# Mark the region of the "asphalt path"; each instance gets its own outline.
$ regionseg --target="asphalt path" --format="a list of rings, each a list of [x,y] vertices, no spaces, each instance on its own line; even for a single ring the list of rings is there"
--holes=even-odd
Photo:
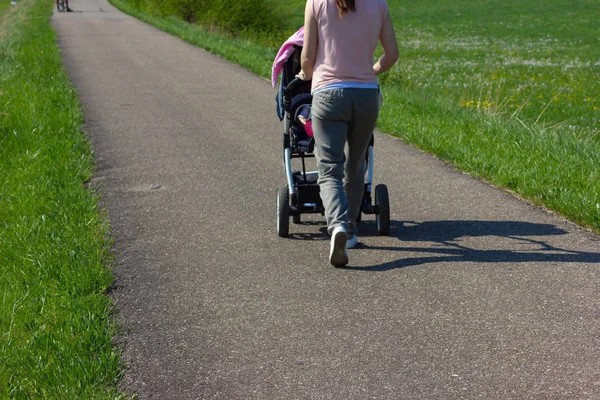
[[[115,287],[112,292],[124,332],[121,341],[126,369],[121,388],[146,399],[600,399],[600,239],[567,221],[467,175],[389,136],[376,134],[375,181],[389,186],[393,228],[389,237],[377,236],[373,218],[365,217],[358,248],[351,251],[349,269],[335,269],[327,261],[329,242],[321,215],[291,226],[291,239],[275,236],[275,189],[285,181],[282,165],[281,124],[275,116],[275,92],[267,81],[221,59],[121,13],[103,0],[70,0],[74,13],[55,14],[53,20],[65,65],[80,96],[85,112],[85,129],[92,142],[98,166],[94,179],[112,225],[117,259]]]

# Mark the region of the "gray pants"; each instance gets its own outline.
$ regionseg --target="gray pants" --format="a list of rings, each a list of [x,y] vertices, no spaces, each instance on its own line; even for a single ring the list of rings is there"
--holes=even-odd
[[[318,164],[320,193],[325,209],[325,213],[329,234],[338,226],[342,226],[351,234],[356,234],[356,220],[359,214],[364,192],[365,159],[366,151],[378,117],[378,89],[343,88],[326,90],[316,93],[312,101],[312,117],[315,142],[315,153]]]

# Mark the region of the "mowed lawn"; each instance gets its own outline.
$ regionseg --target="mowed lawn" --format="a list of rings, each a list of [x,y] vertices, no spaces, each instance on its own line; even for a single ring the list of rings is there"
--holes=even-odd
[[[542,204],[600,232],[600,61],[600,8],[596,2],[545,0],[529,4],[512,0],[455,0],[407,2],[388,0],[397,31],[401,55],[400,63],[383,80],[384,87],[391,91],[388,107],[383,109],[380,127],[385,131],[392,132],[469,172],[500,186],[514,190],[535,203]]]
[[[390,0],[392,15],[398,28],[403,60],[393,76],[400,85],[420,90],[432,95],[442,94],[463,107],[474,108],[493,113],[505,113],[528,122],[555,125],[583,138],[600,141],[597,135],[600,125],[600,26],[597,22],[600,15],[599,3],[577,0],[568,2],[553,0],[532,3],[512,1],[441,1],[425,0],[406,5],[396,0]]]
[[[112,342],[116,330],[110,318],[113,308],[106,292],[112,281],[110,270],[112,260],[108,224],[98,205],[98,195],[86,187],[95,166],[90,145],[82,129],[83,117],[77,96],[63,67],[55,32],[49,24],[53,5],[50,1],[25,0],[3,9],[0,21],[0,297],[0,399],[112,399],[118,397],[115,386],[120,374],[119,364],[120,354]]]

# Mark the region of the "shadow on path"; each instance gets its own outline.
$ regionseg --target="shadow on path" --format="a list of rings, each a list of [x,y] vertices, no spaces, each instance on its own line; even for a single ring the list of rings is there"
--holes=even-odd
[[[449,262],[510,263],[539,262],[600,263],[600,253],[562,249],[545,242],[539,237],[548,236],[566,235],[568,232],[553,225],[511,221],[432,221],[420,223],[394,221],[392,227],[392,236],[404,242],[433,242],[434,246],[420,247],[384,247],[360,245],[357,249],[367,249],[430,254],[422,257],[403,258],[377,265],[362,267],[343,267],[348,270],[382,272],[393,269],[432,263]],[[460,243],[463,239],[472,239],[479,237],[497,237],[502,246],[515,249],[491,250],[474,249]],[[376,235],[374,223],[368,222],[362,225],[360,237]],[[516,250],[524,244],[533,245],[538,249],[530,250]]]

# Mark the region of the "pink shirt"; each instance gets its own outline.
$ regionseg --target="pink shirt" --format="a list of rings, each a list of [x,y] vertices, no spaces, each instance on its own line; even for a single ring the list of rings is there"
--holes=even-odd
[[[377,78],[373,70],[374,58],[374,53],[381,32],[384,19],[388,12],[388,7],[385,0],[355,0],[356,12],[349,11],[340,19],[335,0],[308,0],[317,23],[318,40],[316,57],[312,80],[312,91],[330,84],[352,82],[370,84],[377,84]]]

